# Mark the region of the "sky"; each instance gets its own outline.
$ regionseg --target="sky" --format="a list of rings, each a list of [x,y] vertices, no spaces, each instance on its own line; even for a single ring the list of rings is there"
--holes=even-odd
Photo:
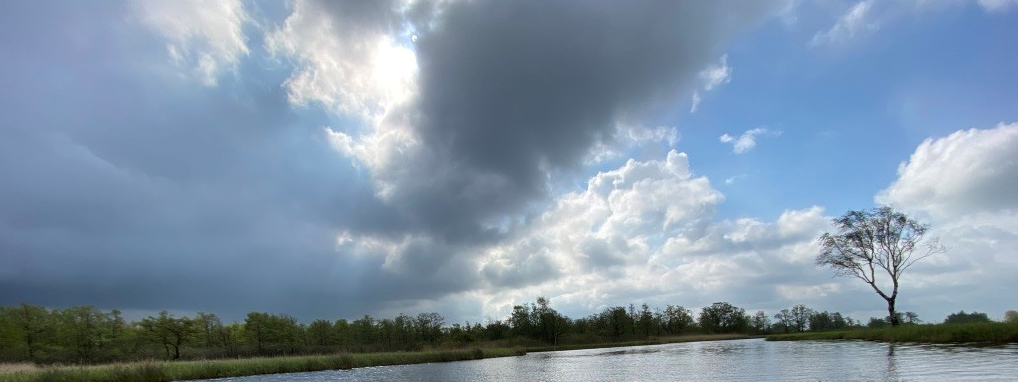
[[[886,305],[866,284],[814,265],[817,238],[844,212],[887,204],[932,227],[928,235],[950,249],[920,261],[903,276],[898,308],[933,323],[958,310],[985,312],[995,320],[1018,305],[1018,28],[1018,0],[557,1],[416,0],[344,1],[7,1],[0,11],[0,304],[30,303],[54,308],[87,305],[134,314],[213,312],[232,322],[252,311],[290,314],[303,321],[439,311],[448,323],[505,318],[513,306],[548,296],[554,309],[576,319],[619,304],[680,305],[696,310],[717,301],[771,314],[799,303],[861,319],[886,316]]]

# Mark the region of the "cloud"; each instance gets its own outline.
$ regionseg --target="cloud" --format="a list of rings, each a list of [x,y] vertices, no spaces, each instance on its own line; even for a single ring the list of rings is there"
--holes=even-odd
[[[1018,123],[1000,125],[991,129],[974,129],[957,131],[945,137],[925,140],[918,146],[907,162],[900,163],[898,170],[898,179],[887,188],[881,191],[876,198],[879,203],[891,204],[913,211],[920,211],[938,218],[974,212],[993,212],[1018,209],[1018,198],[1014,198],[1014,190],[1018,189],[1018,161],[1014,154],[1018,148]]]
[[[703,88],[707,91],[711,91],[715,87],[730,81],[732,69],[727,62],[727,55],[722,55],[717,64],[709,67],[703,71],[700,72],[700,77],[704,82]]]
[[[1014,0],[919,0],[884,2],[880,2],[872,0],[863,0],[856,3],[837,19],[834,25],[829,29],[816,33],[808,43],[808,47],[832,46],[842,44],[875,32],[883,25],[891,25],[897,23],[900,19],[922,13],[949,10],[957,7],[975,4],[986,13],[1005,13],[1018,3]],[[789,4],[794,9],[798,2],[794,2]]]
[[[613,135],[597,142],[591,148],[584,160],[584,164],[591,164],[600,163],[607,160],[619,158],[625,155],[628,150],[641,148],[656,144],[666,147],[674,146],[681,138],[677,128],[673,126],[660,126],[652,128],[648,127],[618,124]]]
[[[268,51],[277,57],[292,59],[296,69],[284,85],[288,92],[289,101],[293,104],[307,107],[315,103],[335,112],[349,114],[368,120],[384,118],[384,114],[410,98],[416,90],[417,68],[416,57],[407,40],[391,33],[399,21],[395,1],[376,1],[365,3],[299,1],[294,3],[292,12],[281,26],[266,35],[265,44]],[[334,15],[343,15],[338,20]]]
[[[712,91],[716,87],[726,83],[730,82],[732,70],[727,61],[727,54],[720,56],[719,62],[706,68],[699,73],[699,77],[702,84],[702,89],[704,93]],[[692,97],[691,113],[695,112],[702,98],[699,90],[695,90]]]
[[[873,31],[877,29],[878,25],[870,20],[873,0],[866,0],[858,2],[854,5],[828,30],[820,32],[814,35],[810,42],[809,46],[820,46],[820,45],[841,43],[849,40],[855,37],[859,34]]]
[[[135,11],[142,22],[166,39],[166,52],[177,65],[186,67],[203,83],[208,86],[215,86],[222,71],[235,70],[241,57],[249,54],[247,39],[242,29],[250,20],[240,0],[221,0],[209,1],[193,0],[168,2],[155,0],[146,0],[135,4]]]
[[[978,0],[979,5],[989,12],[1004,12],[1009,11],[1011,7],[1018,5],[1018,0]]]
[[[715,220],[715,209],[724,199],[706,177],[691,175],[687,154],[671,151],[661,160],[629,161],[619,168],[601,172],[590,178],[585,189],[559,196],[550,208],[535,218],[517,238],[489,247],[479,262],[490,286],[481,293],[488,296],[484,308],[486,314],[497,317],[508,313],[512,303],[528,300],[538,295],[550,296],[563,311],[585,314],[603,307],[643,300],[653,304],[674,303],[675,299],[696,308],[719,299],[742,303],[751,301],[761,308],[778,303],[782,291],[797,290],[815,279],[818,286],[831,283],[812,265],[813,239],[828,223],[821,207],[785,211],[776,221],[768,223],[755,219]],[[800,274],[801,284],[775,285],[763,280],[790,272]]]
[[[746,131],[737,138],[725,133],[719,137],[719,141],[725,143],[731,143],[733,146],[733,152],[737,154],[741,154],[752,150],[756,145],[756,137],[763,135],[781,135],[780,131],[776,132],[772,132],[765,128],[761,127]]]
[[[746,178],[748,175],[744,174],[740,174],[725,179],[724,183],[727,185],[731,185],[737,182],[738,180]]]
[[[671,127],[645,128],[640,121],[650,104],[671,102],[699,78],[699,69],[715,54],[716,46],[735,32],[768,15],[773,4],[761,2],[749,7],[725,1],[707,4],[612,3],[571,7],[565,4],[487,2],[413,3],[378,2],[352,9],[330,2],[297,1],[285,23],[268,34],[265,46],[279,58],[293,62],[297,69],[286,82],[290,103],[300,106],[321,105],[333,113],[359,118],[361,126],[332,127],[326,133],[335,148],[369,172],[378,198],[399,211],[412,235],[424,235],[449,244],[495,240],[508,233],[498,223],[519,216],[533,202],[549,197],[548,174],[607,159],[639,145],[676,141],[679,134]],[[708,82],[724,81],[708,73]]]

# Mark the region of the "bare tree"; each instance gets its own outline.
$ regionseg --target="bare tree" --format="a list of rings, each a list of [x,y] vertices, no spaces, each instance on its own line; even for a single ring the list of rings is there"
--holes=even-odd
[[[940,245],[936,238],[929,240],[926,244],[926,249],[914,254],[915,249],[921,244],[929,226],[915,221],[887,206],[883,206],[875,209],[851,211],[833,220],[836,231],[825,233],[818,238],[821,250],[815,261],[818,266],[826,266],[835,270],[837,276],[851,276],[861,279],[873,288],[887,303],[890,323],[894,326],[899,325],[900,321],[895,310],[895,305],[902,273],[916,262],[937,253],[946,252],[946,248]],[[890,280],[879,280],[886,276]]]

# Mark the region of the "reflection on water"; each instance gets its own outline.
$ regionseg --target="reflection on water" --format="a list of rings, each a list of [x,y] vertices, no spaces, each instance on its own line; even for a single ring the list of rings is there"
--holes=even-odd
[[[896,363],[897,363],[897,358],[895,355],[895,348],[897,345],[893,343],[887,344],[887,369],[886,380],[891,380],[895,381],[900,380],[900,376],[899,376]]]
[[[502,381],[508,382],[554,381],[773,381],[955,381],[1016,380],[1018,373],[1018,345],[984,347],[877,343],[858,341],[838,341],[768,342],[758,339],[659,345],[627,348],[581,350],[530,354],[526,356],[461,362],[367,368],[350,370],[219,379],[224,382],[271,382],[294,381],[320,382],[343,381]]]

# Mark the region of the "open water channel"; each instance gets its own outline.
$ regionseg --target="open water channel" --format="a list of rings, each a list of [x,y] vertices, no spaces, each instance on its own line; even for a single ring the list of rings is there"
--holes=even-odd
[[[348,381],[494,381],[517,382],[554,381],[894,381],[982,381],[995,380],[1018,381],[1018,344],[984,347],[957,345],[892,344],[857,341],[822,341],[770,342],[759,339],[686,343],[606,349],[596,349],[528,354],[524,356],[459,362],[364,368],[359,369],[218,379],[217,382],[273,382],[294,381],[317,382]]]

